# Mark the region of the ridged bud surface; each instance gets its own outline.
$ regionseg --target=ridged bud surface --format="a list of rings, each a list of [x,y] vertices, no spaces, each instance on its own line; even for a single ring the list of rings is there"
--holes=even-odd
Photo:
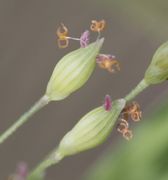
[[[93,71],[95,67],[96,61],[96,57],[98,54],[101,48],[104,41],[104,38],[102,38],[84,48],[80,48],[66,55],[60,60],[56,66],[50,79],[48,84],[46,94],[49,98],[51,100],[60,100],[65,98],[85,84],[85,83],[89,78]]]
[[[110,111],[106,111],[103,106],[97,108],[91,111],[82,118],[75,126],[72,130],[65,135],[61,141],[57,151],[58,152],[64,156],[66,156],[78,153],[85,150],[90,149],[102,143],[110,133],[112,130],[113,126],[125,105],[125,101],[124,99],[120,99],[115,101],[114,100],[112,108]]]

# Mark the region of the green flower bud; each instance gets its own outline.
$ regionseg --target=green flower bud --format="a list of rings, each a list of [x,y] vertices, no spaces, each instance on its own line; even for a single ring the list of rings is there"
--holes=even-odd
[[[124,99],[121,99],[114,101],[112,105],[112,109],[107,108],[107,105],[109,108],[108,101],[104,107],[102,106],[95,109],[91,111],[82,118],[75,126],[72,130],[65,135],[61,141],[57,150],[57,153],[61,154],[62,156],[66,156],[78,153],[85,150],[90,149],[100,144],[104,141],[111,131],[113,126],[121,112],[125,105],[125,101]]]
[[[89,78],[93,71],[95,67],[96,61],[96,56],[97,56],[104,41],[104,38],[102,38],[84,48],[80,48],[66,55],[59,61],[54,70],[47,86],[47,89],[46,94],[49,98],[51,100],[61,100],[65,98],[73,92],[80,88]]]
[[[155,84],[160,83],[168,79],[168,42],[166,42],[158,48],[153,57],[152,61],[147,70],[145,74],[145,81],[149,84]]]

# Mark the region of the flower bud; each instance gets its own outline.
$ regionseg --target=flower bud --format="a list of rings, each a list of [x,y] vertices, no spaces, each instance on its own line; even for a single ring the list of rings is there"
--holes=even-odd
[[[96,56],[98,55],[100,48],[101,48],[104,41],[104,38],[102,38],[84,48],[80,48],[64,56],[58,63],[55,68],[47,86],[47,89],[46,94],[49,98],[51,100],[61,100],[65,98],[73,92],[81,87],[89,78],[93,71],[95,67],[96,61]]]
[[[59,153],[63,156],[66,156],[78,153],[85,150],[90,149],[100,144],[104,141],[111,131],[114,124],[121,112],[125,105],[125,101],[124,99],[120,99],[113,102],[112,109],[108,111],[102,106],[99,107],[91,111],[82,118],[75,126],[72,130],[65,135],[61,141],[57,150],[57,153]]]
[[[168,42],[166,42],[158,48],[153,57],[152,61],[147,70],[145,74],[145,81],[149,84],[155,84],[160,83],[166,80],[167,80],[168,76]]]

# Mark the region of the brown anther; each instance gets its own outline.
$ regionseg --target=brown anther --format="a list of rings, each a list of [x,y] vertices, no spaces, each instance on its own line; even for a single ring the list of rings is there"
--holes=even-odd
[[[142,114],[142,112],[140,111],[136,111],[131,114],[131,119],[136,122],[141,120]]]
[[[128,129],[129,125],[127,121],[125,119],[121,119],[121,121],[122,122],[118,123],[117,127],[117,131],[121,133],[125,132],[125,129]]]
[[[68,35],[68,29],[62,22],[61,25],[57,30],[56,33],[58,37],[58,42],[57,40],[59,48],[66,48],[68,46],[69,42],[67,35]]]
[[[129,109],[130,113],[137,111],[141,110],[140,109],[140,107],[138,103],[134,101],[134,103],[133,101],[129,108],[130,110]]]
[[[129,118],[129,114],[125,111],[124,110],[121,114],[123,119],[127,120],[127,122]]]
[[[113,60],[106,58],[102,61],[101,61],[98,63],[99,67],[103,68],[101,69],[106,69],[110,72],[112,73],[116,72],[115,68],[119,71],[120,70],[120,66],[118,61],[113,59]]]
[[[60,28],[59,26],[56,33],[59,39],[65,39],[67,37],[68,33],[68,29],[62,22]]]
[[[141,112],[139,104],[136,102],[132,102],[132,104],[128,105],[123,109],[122,113],[122,117],[127,120],[128,120],[128,116],[130,115],[131,119],[136,122],[139,121],[140,121],[140,120],[142,116],[142,112]]]
[[[58,43],[58,47],[61,48],[66,48],[68,46],[69,42],[69,40],[67,39],[62,40],[64,39],[58,39],[57,41]]]
[[[106,24],[105,20],[98,21],[94,20],[92,20],[91,23],[90,29],[95,32],[99,32],[103,30],[105,28],[105,24]]]
[[[133,136],[133,134],[131,130],[127,129],[125,129],[123,133],[123,137],[127,140],[131,140]]]

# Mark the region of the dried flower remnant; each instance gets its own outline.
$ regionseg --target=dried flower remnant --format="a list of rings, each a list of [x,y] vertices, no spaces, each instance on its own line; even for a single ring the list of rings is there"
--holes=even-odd
[[[115,70],[120,71],[120,65],[118,61],[117,61],[115,56],[114,55],[106,54],[100,54],[96,57],[96,61],[100,68],[108,70],[110,73],[113,73],[117,71]]]
[[[106,111],[110,111],[112,107],[111,97],[108,95],[105,96],[104,104],[104,108]]]
[[[59,48],[66,48],[69,44],[69,40],[72,39],[70,40],[75,40],[80,42],[80,46],[84,48],[84,47],[88,46],[89,42],[89,36],[90,34],[88,30],[84,31],[82,34],[80,38],[76,38],[68,36],[68,29],[62,22],[60,28],[59,26],[56,33],[58,37],[58,44]]]

